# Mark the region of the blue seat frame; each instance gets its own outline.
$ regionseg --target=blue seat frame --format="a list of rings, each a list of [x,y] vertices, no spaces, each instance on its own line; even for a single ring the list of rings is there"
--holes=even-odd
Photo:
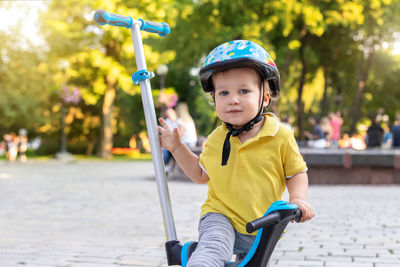
[[[258,230],[255,240],[246,256],[240,261],[227,263],[224,267],[254,267],[267,266],[268,263],[274,249],[288,223],[293,220],[299,221],[301,217],[301,213],[298,208],[297,205],[289,203],[286,201],[277,201],[272,204],[264,215],[264,216],[252,222],[248,223],[246,228],[249,233],[251,233]],[[182,246],[179,241],[170,241],[166,243],[167,259],[169,265],[180,265],[185,267],[191,255],[194,251],[196,249],[197,243],[192,241],[186,243]]]

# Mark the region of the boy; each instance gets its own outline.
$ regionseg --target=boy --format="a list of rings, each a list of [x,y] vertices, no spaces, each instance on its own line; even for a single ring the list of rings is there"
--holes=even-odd
[[[220,45],[209,54],[200,72],[200,78],[204,92],[210,92],[214,99],[217,115],[224,123],[213,131],[208,137],[200,157],[191,152],[180,140],[178,130],[171,130],[162,119],[158,119],[163,127],[159,127],[161,145],[170,151],[184,172],[196,183],[208,183],[209,190],[207,199],[201,210],[201,218],[199,224],[199,241],[196,249],[191,256],[187,266],[224,266],[231,258],[233,252],[243,259],[250,248],[255,236],[247,234],[245,227],[246,223],[262,216],[271,203],[281,199],[287,185],[291,203],[297,204],[302,213],[302,223],[314,217],[314,211],[306,200],[308,186],[307,167],[298,150],[292,131],[281,125],[273,113],[261,114],[270,103],[272,97],[279,98],[279,72],[266,51],[259,45],[249,41],[239,40]]]

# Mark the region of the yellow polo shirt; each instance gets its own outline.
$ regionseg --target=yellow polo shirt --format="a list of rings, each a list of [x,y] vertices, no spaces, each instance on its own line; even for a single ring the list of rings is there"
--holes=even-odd
[[[245,228],[246,223],[261,217],[273,202],[281,199],[285,189],[285,178],[289,178],[298,173],[307,171],[306,164],[299,152],[292,130],[281,124],[272,112],[265,115],[265,123],[256,136],[247,140],[242,144],[238,137],[230,137],[231,149],[227,165],[221,166],[223,144],[228,130],[224,124],[216,128],[208,137],[200,157],[200,167],[209,174],[208,197],[201,209],[201,216],[210,212],[221,213],[227,217],[238,232],[248,234]]]

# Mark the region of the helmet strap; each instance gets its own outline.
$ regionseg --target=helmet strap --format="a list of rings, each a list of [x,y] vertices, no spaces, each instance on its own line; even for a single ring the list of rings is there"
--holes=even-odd
[[[223,146],[222,156],[222,160],[221,165],[224,166],[226,165],[229,158],[231,148],[230,139],[231,136],[238,136],[244,131],[249,131],[253,128],[255,124],[260,122],[261,120],[262,122],[263,104],[265,91],[264,84],[264,80],[262,80],[262,91],[260,104],[260,108],[258,114],[251,120],[238,129],[235,129],[232,124],[231,124],[224,122],[228,130]]]

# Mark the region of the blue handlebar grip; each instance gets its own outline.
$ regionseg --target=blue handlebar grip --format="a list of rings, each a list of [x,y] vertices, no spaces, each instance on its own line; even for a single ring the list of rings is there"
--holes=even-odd
[[[145,31],[153,33],[157,33],[159,36],[164,37],[170,33],[170,28],[168,24],[163,22],[164,23],[157,23],[149,21],[144,21],[146,20],[139,19],[139,22],[140,20],[142,24],[140,29]]]
[[[94,18],[96,22],[100,25],[111,24],[109,25],[116,26],[129,28],[131,27],[133,23],[133,19],[131,17],[108,13],[107,11],[100,9],[94,14]]]

